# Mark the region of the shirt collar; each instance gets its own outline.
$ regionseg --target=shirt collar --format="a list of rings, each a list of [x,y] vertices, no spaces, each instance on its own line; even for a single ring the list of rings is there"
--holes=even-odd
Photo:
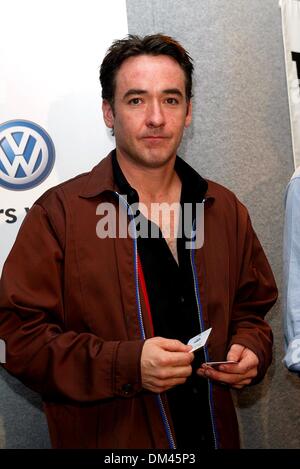
[[[93,198],[107,191],[121,191],[126,194],[125,186],[132,189],[122,172],[117,161],[115,149],[107,157],[103,159],[93,168],[91,172],[86,173],[83,186],[80,188],[79,196],[83,198]],[[214,200],[216,195],[216,191],[211,183],[208,188],[208,182],[204,179],[187,163],[179,157],[177,155],[175,164],[175,168],[185,187],[195,195],[196,201],[201,201],[205,198],[210,205]],[[114,165],[119,168],[125,185],[123,186],[121,181],[119,181],[118,177],[113,169]],[[116,166],[113,161],[114,159],[117,164]]]
[[[139,199],[137,191],[130,185],[122,171],[117,159],[116,153],[116,149],[112,153],[112,163],[113,175],[115,183],[117,186],[121,194],[126,196],[127,197],[127,201],[130,205],[134,203],[138,203]]]

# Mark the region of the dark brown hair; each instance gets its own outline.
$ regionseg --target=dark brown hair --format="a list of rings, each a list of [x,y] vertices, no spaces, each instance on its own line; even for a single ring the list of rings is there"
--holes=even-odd
[[[102,98],[108,101],[113,109],[116,80],[117,73],[123,62],[130,57],[142,55],[164,55],[169,56],[175,59],[185,73],[186,88],[186,99],[190,100],[192,96],[192,76],[194,67],[191,58],[186,50],[175,40],[171,37],[161,34],[156,34],[143,37],[135,35],[129,35],[123,39],[114,41],[110,48],[109,48],[100,68],[100,81],[102,88]]]

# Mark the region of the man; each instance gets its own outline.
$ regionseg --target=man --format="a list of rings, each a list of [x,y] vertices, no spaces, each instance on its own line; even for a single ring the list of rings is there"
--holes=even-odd
[[[300,349],[299,304],[299,284],[300,262],[300,204],[300,166],[295,171],[286,189],[285,200],[285,209],[283,263],[284,268],[283,303],[284,307],[283,312],[284,321],[285,355],[283,361],[288,370],[299,374],[300,370]]]
[[[7,369],[43,396],[53,447],[104,448],[235,448],[239,446],[237,422],[229,388],[239,388],[262,379],[271,361],[272,333],[262,318],[276,300],[277,291],[271,270],[251,225],[247,211],[231,192],[216,183],[206,181],[176,155],[184,130],[192,121],[192,61],[179,43],[167,36],[154,35],[143,38],[131,36],[112,45],[102,64],[100,73],[104,121],[116,137],[116,149],[88,174],[81,175],[47,192],[36,202],[27,216],[3,270],[0,299],[0,336],[7,341]],[[208,328],[212,328],[206,347],[193,353],[187,341]],[[204,247],[196,246],[197,216],[199,205],[204,209]],[[212,360],[234,360],[237,364],[227,364],[214,368],[204,363]],[[176,208],[165,215],[151,209],[161,203]],[[155,233],[159,236],[130,236],[124,232],[124,216],[127,231]],[[186,224],[192,234],[187,235]]]

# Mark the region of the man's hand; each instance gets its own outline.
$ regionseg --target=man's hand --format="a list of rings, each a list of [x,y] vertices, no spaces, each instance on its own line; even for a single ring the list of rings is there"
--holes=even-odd
[[[185,345],[181,341],[159,337],[155,337],[146,340],[143,347],[141,357],[141,372],[143,388],[156,393],[161,393],[179,384],[183,384],[192,372],[191,362],[194,360],[194,354],[189,351],[193,348],[189,345]]]
[[[234,388],[240,389],[251,383],[252,379],[257,376],[259,359],[256,354],[249,349],[239,344],[233,344],[230,349],[227,355],[227,360],[234,360],[238,362],[237,364],[224,364],[215,369],[204,364],[197,370],[197,374],[200,376],[209,378],[213,380],[218,381],[224,384],[227,384]]]

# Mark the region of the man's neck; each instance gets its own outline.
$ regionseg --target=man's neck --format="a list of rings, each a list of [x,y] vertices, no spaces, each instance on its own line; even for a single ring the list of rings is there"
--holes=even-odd
[[[117,159],[121,169],[129,184],[137,190],[141,201],[145,203],[154,202],[175,202],[181,189],[181,182],[174,168],[176,156],[165,164],[164,166],[153,168],[140,165],[130,161],[130,162],[117,151]]]

